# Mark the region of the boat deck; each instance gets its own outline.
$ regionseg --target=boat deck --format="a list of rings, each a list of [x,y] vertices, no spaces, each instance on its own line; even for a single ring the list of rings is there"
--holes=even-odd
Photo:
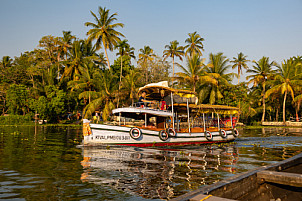
[[[211,196],[215,196],[213,201],[218,200],[218,198],[230,200],[255,201],[259,200],[264,201],[280,200],[285,201],[302,201],[302,153],[301,153],[293,157],[271,165],[265,166],[243,173],[208,186],[206,186],[171,200],[176,201],[184,201],[203,200],[210,201]],[[210,195],[209,199],[205,197]]]

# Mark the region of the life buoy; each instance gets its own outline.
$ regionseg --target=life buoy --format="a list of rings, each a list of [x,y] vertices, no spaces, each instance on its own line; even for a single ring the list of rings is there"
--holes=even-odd
[[[205,131],[204,136],[205,134],[205,136],[208,141],[212,141],[213,140],[213,136],[211,132],[209,131]]]
[[[131,138],[135,139],[135,140],[140,138],[142,133],[141,134],[141,130],[139,128],[133,127],[135,128],[131,128],[131,130],[129,132]]]
[[[225,130],[221,129],[219,132],[219,133],[222,138],[226,138],[227,136],[227,134]]]
[[[238,137],[239,136],[239,132],[235,127],[232,132],[232,133],[234,137]]]
[[[168,135],[171,137],[176,137],[176,131],[172,128],[168,128],[167,131]]]
[[[160,132],[159,130],[159,137],[162,141],[166,141],[169,137],[169,135],[165,130],[161,130]]]

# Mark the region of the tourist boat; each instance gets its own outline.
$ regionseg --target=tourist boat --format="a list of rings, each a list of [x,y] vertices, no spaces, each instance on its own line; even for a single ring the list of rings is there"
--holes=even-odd
[[[83,146],[110,145],[122,145],[143,147],[154,146],[165,146],[228,142],[232,141],[239,136],[239,132],[235,127],[237,119],[238,109],[239,108],[221,105],[217,105],[197,104],[198,100],[195,93],[191,91],[170,88],[167,81],[149,84],[139,89],[139,93],[146,92],[148,100],[152,100],[152,104],[141,103],[137,103],[128,107],[119,108],[112,110],[112,121],[101,124],[90,123],[87,119],[83,119],[83,133],[84,137],[83,142]]]

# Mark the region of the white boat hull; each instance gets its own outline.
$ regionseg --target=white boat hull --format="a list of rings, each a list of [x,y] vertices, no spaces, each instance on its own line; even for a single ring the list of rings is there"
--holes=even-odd
[[[232,130],[226,130],[226,137],[222,137],[219,132],[212,132],[212,137],[209,141],[205,136],[205,132],[195,133],[176,133],[176,137],[170,137],[166,140],[161,140],[159,136],[159,131],[150,130],[146,129],[141,129],[141,136],[137,139],[133,139],[130,134],[131,127],[119,126],[108,125],[100,124],[89,124],[90,133],[84,135],[83,144],[88,146],[105,145],[119,145],[138,146],[142,147],[153,146],[162,146],[181,145],[192,144],[213,143],[234,141],[235,137]]]

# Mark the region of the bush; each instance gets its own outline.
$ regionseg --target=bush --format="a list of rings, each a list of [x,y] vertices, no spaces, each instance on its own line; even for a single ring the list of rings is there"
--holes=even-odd
[[[26,114],[28,115],[12,115],[4,116],[0,116],[0,125],[12,125],[27,124],[32,123],[32,118],[30,114]]]

